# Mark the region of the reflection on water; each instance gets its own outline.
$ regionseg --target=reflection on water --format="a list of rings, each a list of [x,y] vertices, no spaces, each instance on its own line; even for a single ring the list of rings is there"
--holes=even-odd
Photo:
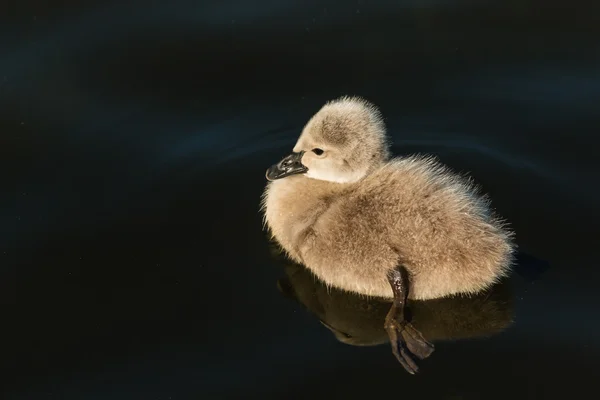
[[[317,278],[303,266],[288,260],[278,250],[277,245],[271,244],[271,254],[283,267],[286,275],[277,281],[278,289],[286,296],[300,303],[334,334],[338,341],[355,346],[373,346],[388,343],[389,338],[384,326],[385,317],[390,308],[391,301],[385,299],[371,298],[347,292],[328,286]],[[508,328],[513,323],[514,309],[513,295],[509,280],[504,280],[481,294],[469,297],[459,296],[424,301],[408,300],[408,315],[414,327],[422,333],[428,341],[444,341],[493,336]]]

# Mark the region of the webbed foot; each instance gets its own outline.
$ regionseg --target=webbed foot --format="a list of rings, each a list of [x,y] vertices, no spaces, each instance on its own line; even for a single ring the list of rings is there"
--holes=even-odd
[[[430,356],[434,350],[434,346],[424,338],[424,336],[408,321],[404,318],[404,310],[407,301],[409,284],[408,279],[408,274],[404,267],[400,266],[395,270],[391,271],[388,275],[388,279],[394,294],[394,300],[385,320],[385,328],[389,336],[393,354],[401,364],[409,373],[414,374],[419,370],[412,356],[414,356],[422,360]]]
[[[409,322],[403,320],[399,322],[392,314],[396,314],[394,310],[395,306],[392,306],[385,323],[385,328],[389,336],[393,354],[396,358],[407,371],[412,374],[417,373],[419,369],[412,356],[422,360],[430,356],[434,350],[434,346],[424,338],[422,334]]]

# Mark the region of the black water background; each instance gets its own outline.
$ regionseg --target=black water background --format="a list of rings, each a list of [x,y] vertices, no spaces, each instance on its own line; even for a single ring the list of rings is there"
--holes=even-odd
[[[8,398],[242,398],[258,393],[283,398],[334,394],[350,397],[391,393],[437,398],[482,397],[547,398],[594,389],[600,341],[597,245],[599,241],[598,138],[600,123],[599,6],[560,2],[285,2],[179,2],[61,2],[55,6],[27,0],[0,13],[0,295],[3,310],[2,379]],[[493,339],[441,346],[418,377],[404,376],[385,347],[358,349],[339,344],[319,324],[276,293],[275,281],[282,273],[269,257],[258,210],[265,168],[288,152],[306,120],[327,100],[343,94],[361,94],[380,105],[397,153],[426,152],[435,154],[458,171],[468,171],[490,194],[498,211],[512,223],[523,251],[549,262],[552,267],[519,294],[518,321],[511,330]]]

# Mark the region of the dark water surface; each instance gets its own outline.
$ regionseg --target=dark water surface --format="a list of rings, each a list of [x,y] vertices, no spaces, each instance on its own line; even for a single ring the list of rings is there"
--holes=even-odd
[[[46,2],[25,0],[0,8],[0,293],[1,304],[0,387],[5,399],[399,398],[468,399],[511,398],[593,398],[600,374],[600,266],[598,261],[600,182],[600,7],[562,1],[219,1],[76,1]],[[290,151],[304,123],[325,101],[343,94],[361,94],[382,107],[396,153],[431,152],[458,171],[469,171],[491,196],[497,211],[511,222],[524,257],[507,287],[483,301],[415,305],[414,316],[435,339],[436,351],[416,376],[409,376],[394,359],[388,346],[354,346],[341,343],[324,324],[361,344],[386,342],[380,335],[380,306],[328,292],[271,253],[258,210],[265,169]]]

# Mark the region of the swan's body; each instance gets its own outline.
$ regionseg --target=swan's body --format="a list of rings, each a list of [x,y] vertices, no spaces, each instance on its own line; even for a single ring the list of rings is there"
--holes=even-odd
[[[384,125],[377,108],[362,99],[345,97],[327,104],[307,123],[291,155],[267,170],[268,184],[264,192],[263,205],[266,223],[273,236],[293,260],[303,264],[329,286],[364,295],[391,298],[395,301],[388,320],[389,336],[404,332],[407,324],[402,315],[393,315],[403,310],[406,296],[415,299],[432,299],[460,293],[471,294],[489,287],[506,274],[511,265],[513,252],[512,235],[492,213],[487,202],[467,180],[454,174],[430,157],[411,157],[390,159]],[[421,359],[431,352],[421,347]],[[417,340],[417,346],[429,345],[423,340]]]
[[[478,195],[473,186],[465,179],[456,175],[430,157],[412,157],[389,159],[381,120],[373,107],[360,99],[344,98],[326,105],[309,123],[294,150],[299,150],[307,141],[303,162],[313,146],[327,147],[327,139],[323,140],[323,120],[334,126],[339,137],[328,145],[335,148],[341,141],[356,142],[348,147],[367,147],[376,157],[367,156],[356,170],[369,172],[349,182],[335,182],[331,177],[335,166],[327,171],[329,180],[310,177],[312,169],[309,165],[307,173],[294,175],[268,183],[264,196],[265,221],[274,237],[294,260],[303,264],[329,285],[360,294],[390,298],[394,296],[386,277],[386,273],[402,263],[411,276],[410,299],[428,299],[461,293],[475,293],[490,286],[506,273],[511,265],[513,249],[510,233],[492,213],[485,198]],[[317,158],[312,163],[322,161]]]
[[[266,193],[266,221],[273,235],[293,260],[304,264],[326,283],[338,288],[365,295],[392,298],[393,294],[386,277],[386,273],[402,263],[412,277],[409,297],[415,299],[431,299],[459,293],[475,293],[490,286],[506,273],[511,261],[511,246],[506,232],[490,217],[485,203],[477,198],[468,184],[454,177],[435,161],[427,158],[412,157],[390,161],[355,183],[341,184],[317,180],[298,175],[271,182]]]

